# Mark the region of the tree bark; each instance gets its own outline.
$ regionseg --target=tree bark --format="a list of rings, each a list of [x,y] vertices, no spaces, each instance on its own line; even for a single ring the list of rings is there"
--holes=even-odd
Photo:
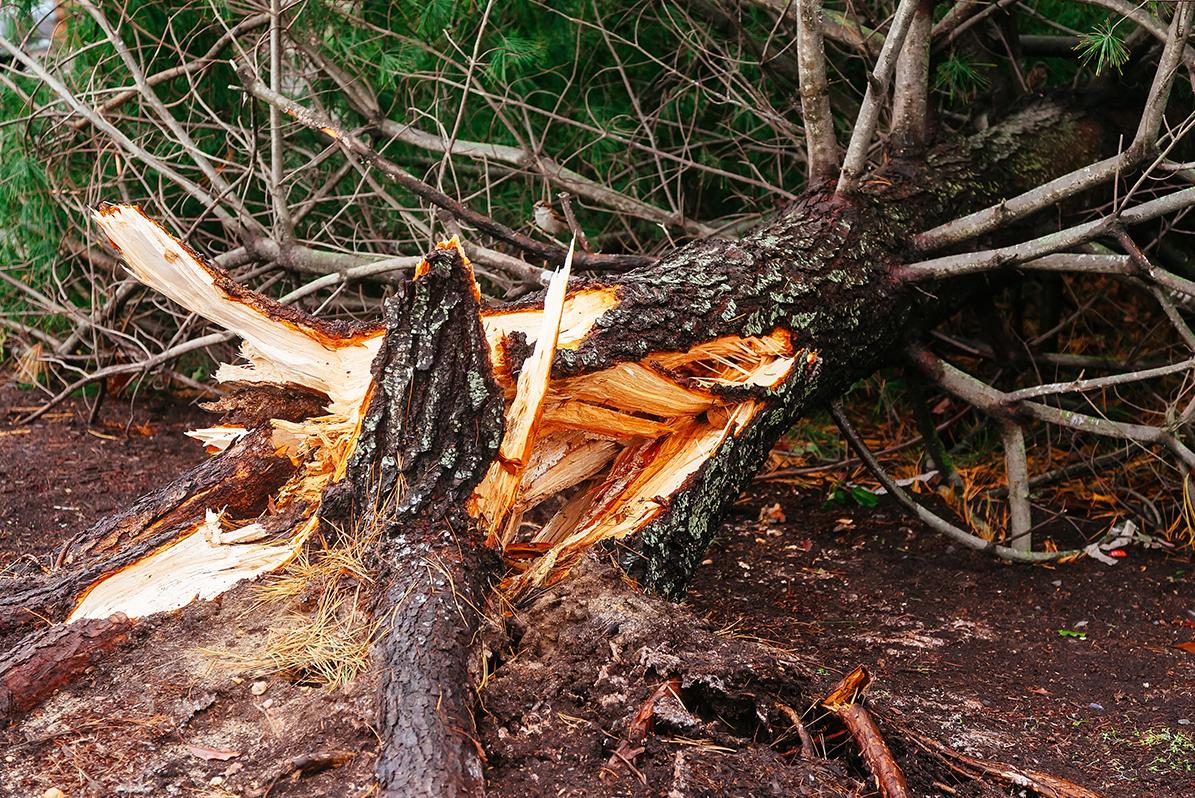
[[[84,619],[71,624],[59,625],[47,632],[34,632],[25,640],[0,658],[0,726],[4,725],[13,717],[27,712],[64,684],[69,682],[127,639],[134,623],[120,614],[107,619]]]
[[[387,585],[378,615],[386,627],[377,647],[380,666],[378,780],[382,796],[442,797],[482,795],[482,766],[474,723],[476,638],[498,556],[484,545],[484,535],[465,511],[465,502],[486,471],[503,437],[503,400],[492,371],[479,315],[480,307],[472,272],[455,249],[430,255],[426,271],[386,305],[387,332],[374,366],[374,392],[362,423],[361,441],[348,468],[351,486],[351,524],[382,525],[381,561]]]
[[[1108,134],[1090,115],[1043,103],[968,141],[938,147],[927,155],[924,169],[897,162],[864,183],[861,194],[847,199],[820,188],[806,193],[773,221],[738,241],[704,241],[683,248],[654,266],[624,275],[616,284],[621,303],[602,317],[601,326],[576,349],[558,352],[554,374],[576,375],[643,358],[654,352],[680,351],[722,335],[757,336],[779,327],[790,331],[794,347],[807,351],[806,362],[775,389],[748,391],[765,405],[737,435],[730,438],[668,501],[667,508],[623,548],[622,564],[647,587],[671,597],[680,596],[714,536],[723,512],[756,474],[776,441],[807,409],[825,403],[871,372],[928,322],[957,307],[961,296],[920,292],[894,279],[892,272],[909,254],[908,239],[918,229],[969,208],[981,207],[1090,160],[1108,146]]]

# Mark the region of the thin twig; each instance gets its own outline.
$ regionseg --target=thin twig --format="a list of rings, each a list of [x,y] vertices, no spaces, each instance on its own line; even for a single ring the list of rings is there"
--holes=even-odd
[[[837,401],[831,404],[831,413],[849,443],[877,479],[896,500],[928,526],[968,548],[994,554],[1002,559],[1021,562],[1048,562],[1079,555],[1080,551],[1036,552],[1022,552],[998,544],[993,540],[986,540],[972,533],[959,528],[934,513],[915,500],[896,483],[874,456],[843,413],[841,403]]]
[[[559,246],[539,242],[465,206],[382,156],[368,145],[342,129],[326,116],[273,91],[245,65],[238,65],[237,73],[251,94],[269,105],[275,106],[306,126],[319,131],[338,144],[347,152],[421,198],[452,213],[456,217],[526,252],[554,264],[563,262],[566,252]],[[598,255],[579,253],[575,258],[577,268],[598,269],[628,269],[655,263],[655,258],[632,255]]]

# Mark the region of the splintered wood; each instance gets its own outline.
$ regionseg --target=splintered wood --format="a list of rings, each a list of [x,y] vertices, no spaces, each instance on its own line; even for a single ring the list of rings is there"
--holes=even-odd
[[[243,365],[222,365],[215,376],[222,382],[305,388],[325,398],[324,414],[297,422],[274,419],[272,438],[277,457],[287,457],[299,467],[292,478],[269,497],[263,518],[237,521],[223,517],[223,507],[208,507],[206,517],[165,546],[130,565],[104,576],[86,590],[68,619],[106,617],[117,610],[135,618],[217,596],[239,581],[273,571],[292,559],[318,525],[319,499],[329,483],[343,477],[371,384],[370,365],[381,344],[381,327],[349,328],[327,324],[243,288],[143,214],[138,207],[108,205],[95,212],[95,219],[137,279],[192,311],[241,336]],[[249,430],[242,426],[221,425],[190,432],[211,454],[222,452]]]
[[[667,508],[669,498],[716,453],[726,438],[737,435],[763,406],[758,400],[737,398],[735,390],[750,387],[772,389],[785,382],[799,356],[785,330],[779,329],[764,337],[720,337],[683,352],[655,353],[637,361],[576,377],[553,380],[547,372],[537,376],[547,382],[542,415],[525,465],[498,460],[475,493],[475,513],[502,544],[510,564],[519,572],[506,583],[514,593],[549,583],[563,575],[583,550],[601,541],[622,538],[639,530]],[[516,329],[501,312],[483,315],[500,385],[513,392],[512,409],[516,408],[526,370],[516,379],[509,369],[509,338],[489,333],[494,329]],[[487,512],[496,480],[510,481],[517,471],[520,476],[518,490],[508,514],[500,517]],[[593,318],[586,319],[574,310],[570,320],[573,329],[591,329],[599,315],[618,301],[614,294],[604,306],[589,298],[585,303]],[[551,500],[557,504],[537,521],[530,512]],[[523,317],[517,331],[525,335],[533,326]]]
[[[682,352],[661,352],[580,376],[553,376],[556,352],[580,347],[619,300],[617,287],[587,286],[569,291],[570,261],[554,276],[542,303],[525,307],[485,309],[480,316],[494,378],[506,397],[506,429],[499,453],[466,506],[513,569],[505,585],[513,594],[557,580],[589,545],[634,534],[666,510],[671,497],[764,407],[762,397],[785,382],[799,358],[814,362],[814,352],[796,351],[786,329],[752,337],[720,336]],[[210,507],[205,518],[166,546],[91,585],[70,617],[103,617],[116,611],[135,617],[218,595],[236,582],[276,569],[293,557],[318,526],[320,500],[327,487],[345,476],[372,390],[371,364],[386,332],[382,326],[328,324],[241,287],[224,271],[204,260],[133,206],[103,206],[94,217],[137,278],[179,304],[241,336],[243,364],[223,364],[215,374],[220,382],[301,390],[322,398],[322,413],[302,419],[269,419],[275,456],[288,458],[298,469],[267,501],[263,519],[225,519],[221,507]],[[228,423],[190,432],[209,452],[217,455],[250,430]],[[437,245],[469,263],[456,240]]]

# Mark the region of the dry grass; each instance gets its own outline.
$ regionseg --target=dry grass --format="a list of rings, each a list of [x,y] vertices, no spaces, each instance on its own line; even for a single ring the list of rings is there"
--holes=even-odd
[[[37,385],[41,384],[47,375],[48,363],[43,359],[44,347],[41,343],[33,343],[17,352],[13,359],[14,378],[16,382]],[[0,338],[0,352],[2,352],[4,341]]]
[[[385,628],[385,619],[375,619],[367,607],[376,575],[374,549],[390,516],[391,501],[386,501],[372,512],[360,514],[361,521],[346,528],[335,527],[332,542],[320,537],[282,570],[270,576],[256,588],[257,594],[252,612],[272,619],[266,642],[260,649],[248,653],[221,651],[212,652],[233,667],[268,673],[283,673],[297,679],[338,688],[351,683],[369,664],[370,650]]]
[[[282,618],[282,625],[272,629],[260,654],[244,664],[266,673],[288,673],[306,681],[315,681],[335,688],[347,685],[369,665],[369,651],[382,626],[360,607],[360,586],[351,593],[342,592],[337,584],[329,582],[319,597],[314,611],[309,614],[292,612]]]

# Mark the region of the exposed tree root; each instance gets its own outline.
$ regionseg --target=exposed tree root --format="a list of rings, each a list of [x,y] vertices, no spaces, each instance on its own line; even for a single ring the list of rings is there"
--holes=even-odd
[[[832,712],[844,725],[857,745],[861,756],[869,771],[873,776],[883,798],[906,798],[910,795],[904,775],[871,715],[861,701],[862,695],[871,682],[870,674],[861,665],[845,676],[823,701],[822,705]]]
[[[1023,790],[1029,791],[1043,798],[1103,798],[1100,794],[1062,778],[1048,774],[1023,769],[1004,763],[983,760],[954,751],[941,743],[918,734],[906,728],[902,728],[902,734],[923,750],[938,757],[953,771],[968,778],[980,780],[984,779],[993,780]]]

